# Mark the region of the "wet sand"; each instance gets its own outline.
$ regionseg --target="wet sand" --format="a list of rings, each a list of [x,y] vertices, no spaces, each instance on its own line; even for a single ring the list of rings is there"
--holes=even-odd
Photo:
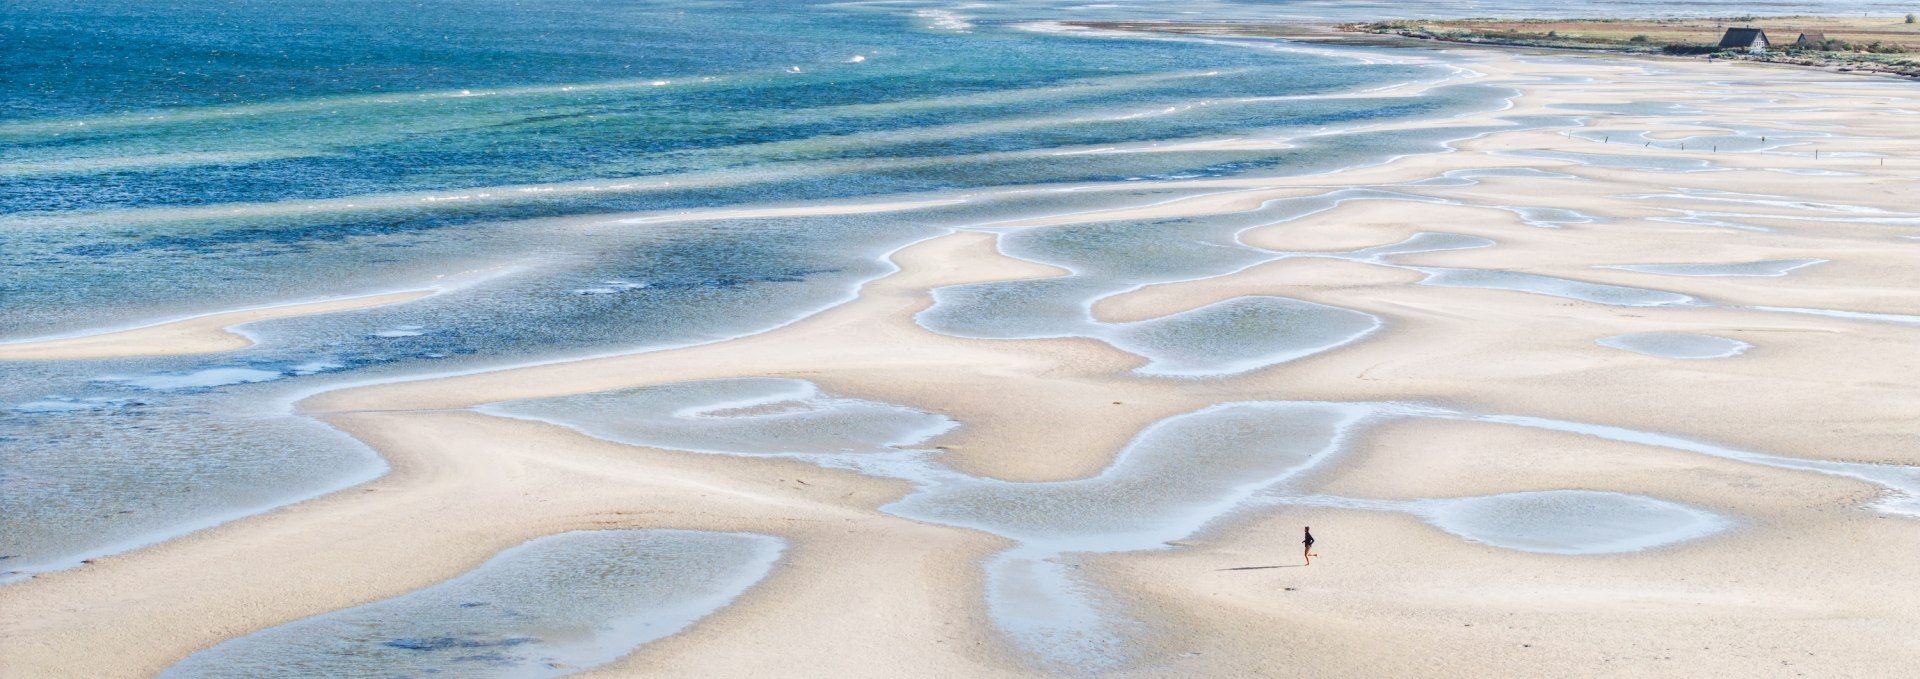
[[[254,340],[234,328],[250,323],[274,319],[331,313],[406,302],[433,294],[434,290],[416,290],[311,302],[277,305],[209,314],[122,330],[40,340],[32,340],[0,344],[0,361],[55,360],[208,354],[242,349],[254,345]]]
[[[1222,276],[1147,286],[1093,303],[1093,317],[1109,322],[1154,319],[1242,296],[1274,295],[1373,314],[1384,326],[1358,342],[1223,378],[1168,378],[1135,374],[1147,360],[1094,338],[967,340],[930,332],[915,321],[941,286],[1066,276],[1068,271],[999,254],[995,232],[957,231],[893,253],[898,272],[862,287],[856,300],[764,334],[699,347],[329,391],[306,399],[297,408],[361,439],[392,461],[393,472],[367,485],[0,589],[0,669],[35,677],[147,676],[229,638],[331,611],[403,595],[466,573],[507,547],[575,529],[658,528],[760,533],[786,540],[787,552],[766,579],[708,618],[580,676],[1030,676],[1047,672],[989,616],[982,563],[1014,543],[985,532],[912,521],[882,510],[914,491],[909,484],[791,459],[702,454],[612,443],[555,425],[478,413],[478,405],[696,380],[741,377],[805,378],[838,395],[906,406],[958,420],[960,427],[929,442],[957,472],[1025,483],[1094,477],[1149,424],[1220,403],[1259,400],[1408,402],[1621,427],[1803,459],[1920,465],[1916,325],[1758,309],[1776,307],[1920,316],[1919,227],[1911,200],[1920,166],[1920,118],[1878,109],[1920,109],[1920,90],[1862,79],[1751,66],[1605,58],[1546,58],[1480,50],[1460,53],[1482,81],[1522,92],[1500,116],[1579,114],[1560,104],[1686,103],[1699,111],[1674,118],[1592,113],[1593,130],[1669,130],[1680,123],[1816,129],[1831,136],[1771,152],[1689,152],[1588,140],[1555,130],[1496,133],[1455,144],[1456,150],[1326,176],[1187,182],[1217,194],[1115,213],[1041,217],[995,229],[1240,212],[1269,201],[1362,186],[1446,201],[1366,200],[1243,232],[1240,241],[1276,251],[1271,260]],[[1064,556],[1135,625],[1113,673],[1148,677],[1246,674],[1654,676],[1889,676],[1920,663],[1920,601],[1906,584],[1920,580],[1920,519],[1872,508],[1889,490],[1861,480],[1553,431],[1458,420],[1410,419],[1373,425],[1289,485],[1299,494],[1381,502],[1574,489],[1648,496],[1729,517],[1733,526],[1708,538],[1644,551],[1583,556],[1530,553],[1462,539],[1409,514],[1286,502],[1251,502],[1165,549]],[[1609,304],[1519,290],[1424,285],[1438,269],[1517,273],[1688,295],[1690,304]],[[1688,332],[1736,339],[1753,347],[1725,360],[1677,360],[1601,347],[1596,339],[1639,332]],[[1604,267],[1661,264],[1727,264],[1786,259],[1828,260],[1778,277],[1684,277]],[[1422,232],[1491,239],[1491,246],[1363,258],[1326,256],[1400,242]],[[1527,167],[1571,176],[1496,176],[1409,186],[1457,170]],[[89,351],[134,350],[152,340],[118,333],[90,340]],[[1520,208],[1570,209],[1593,220],[1540,225]],[[1315,526],[1320,559],[1297,569],[1299,526]],[[1711,102],[1752,92],[1780,98],[1773,104]],[[197,342],[235,321],[201,323]],[[1570,153],[1624,158],[1583,166]]]

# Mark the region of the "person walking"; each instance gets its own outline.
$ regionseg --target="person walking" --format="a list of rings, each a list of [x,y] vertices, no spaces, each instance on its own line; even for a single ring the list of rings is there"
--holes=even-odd
[[[1310,527],[1304,527],[1303,549],[1306,565],[1311,565],[1311,557],[1316,556],[1312,551],[1315,540],[1311,532]]]

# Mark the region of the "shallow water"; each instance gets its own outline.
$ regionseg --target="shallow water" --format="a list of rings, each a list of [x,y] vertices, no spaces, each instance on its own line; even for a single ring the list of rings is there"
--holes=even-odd
[[[1634,444],[1659,447],[1778,468],[1799,470],[1857,479],[1882,487],[1883,495],[1872,504],[1873,508],[1891,514],[1920,517],[1920,467],[1900,465],[1801,459],[1733,448],[1661,433],[1639,431],[1619,427],[1556,420],[1527,416],[1478,414],[1461,412],[1437,412],[1433,416],[1454,419],[1512,425],[1571,433]]]
[[[396,5],[330,0],[287,6],[225,0],[182,6],[110,0],[81,4],[21,0],[7,25],[0,98],[0,341],[81,333],[258,305],[421,288],[439,293],[407,304],[246,325],[256,347],[206,356],[8,363],[0,400],[0,581],[21,579],[362,483],[387,470],[373,450],[292,410],[298,398],[343,386],[707,343],[765,331],[850,299],[857,286],[893,271],[889,253],[962,228],[997,232],[1008,255],[1068,268],[1070,277],[944,288],[919,322],[942,333],[981,338],[1092,337],[1144,358],[1139,375],[1199,379],[1260,369],[1364,340],[1383,320],[1357,311],[1273,296],[1244,297],[1158,318],[1115,324],[1093,318],[1094,302],[1148,285],[1217,276],[1289,257],[1330,257],[1424,271],[1427,284],[1490,288],[1631,306],[1707,303],[1680,294],[1512,272],[1410,266],[1396,256],[1498,244],[1479,237],[1439,233],[1346,253],[1280,253],[1246,246],[1237,236],[1363,199],[1453,204],[1418,192],[1491,178],[1568,179],[1537,168],[1456,172],[1387,189],[1346,190],[1274,202],[1248,213],[1015,230],[997,224],[1194,196],[1167,179],[1309,175],[1376,163],[1498,130],[1564,126],[1593,112],[1658,113],[1647,105],[1569,107],[1564,116],[1507,119],[1504,126],[1382,127],[1501,109],[1514,91],[1474,84],[1442,54],[1234,39],[1064,32],[1032,22],[1065,18],[1373,18],[1383,11],[1438,15],[1639,13],[1633,3],[1444,2],[1412,7],[1327,2],[1061,3],[580,2],[564,9],[495,0]],[[1014,484],[955,472],[918,445],[958,425],[937,413],[824,393],[803,380],[742,378],[485,407],[484,411],[557,423],[609,440],[681,451],[797,457],[919,484],[889,512],[1006,535],[1021,545],[984,563],[993,620],[1041,665],[1082,669],[1122,666],[1150,623],[1076,575],[1075,553],[1161,548],[1269,492],[1297,497],[1288,480],[1335,454],[1361,423],[1411,416],[1478,418],[1387,404],[1229,403],[1167,419],[1140,433],[1098,477]],[[463,676],[543,676],[603,662],[717,609],[771,568],[780,546],[770,537],[621,531],[537,539],[460,579],[405,596],[266,630],[205,651],[172,670],[178,676],[350,675],[397,668]],[[1604,545],[1661,546],[1682,513],[1653,498],[1602,499],[1544,495],[1431,501],[1441,528],[1500,547],[1605,551]],[[1919,480],[1908,468],[1796,460],[1626,430],[1511,418],[1502,420],[1872,481],[1893,491],[1879,507],[1912,514]],[[1762,214],[1687,211],[1682,219],[1911,224],[1916,216],[1748,196],[1686,194]],[[917,209],[857,215],[665,221],[679,211],[836,199],[937,202]],[[1514,152],[1523,157],[1671,172],[1716,170],[1706,159]],[[1546,537],[1517,517],[1540,512],[1572,522],[1619,509],[1641,519]],[[1490,205],[1543,228],[1595,222],[1596,217],[1546,205]],[[1687,140],[1763,152],[1791,134],[1754,129]],[[1756,309],[1915,324],[1914,316],[1756,306]],[[1250,150],[1185,143],[1259,138],[1286,148]]]
[[[1115,220],[1026,229],[1002,229],[1001,248],[1006,255],[1067,269],[1064,277],[951,286],[934,290],[935,304],[915,317],[922,326],[943,334],[982,339],[1093,337],[1150,360],[1138,373],[1150,375],[1214,376],[1263,368],[1335,348],[1364,337],[1380,326],[1380,319],[1359,312],[1275,297],[1245,297],[1166,317],[1126,323],[1101,322],[1091,313],[1095,302],[1152,285],[1228,275],[1261,264],[1293,258],[1333,258],[1407,269],[1426,274],[1425,285],[1513,290],[1629,306],[1693,304],[1695,298],[1671,292],[1598,284],[1519,272],[1421,267],[1397,263],[1395,256],[1496,246],[1493,240],[1460,234],[1419,233],[1402,242],[1344,252],[1285,252],[1252,247],[1240,242],[1240,234],[1255,228],[1276,227],[1354,201],[1384,200],[1434,204],[1464,204],[1412,193],[1366,188],[1271,200],[1254,209],[1236,213],[1155,220]],[[1547,227],[1592,221],[1591,217],[1563,209],[1486,205],[1515,212],[1530,224]],[[1487,175],[1447,175],[1447,181],[1473,181],[1474,176],[1535,176],[1523,172]]]
[[[926,441],[957,426],[946,417],[896,405],[825,395],[810,381],[783,378],[742,378],[655,386],[480,408],[482,412],[561,423],[598,438],[651,447],[719,453],[761,455],[789,453],[888,453]]]
[[[1646,332],[1606,337],[1595,341],[1598,345],[1657,357],[1681,359],[1706,359],[1727,358],[1740,355],[1753,346],[1745,342],[1703,334],[1668,332]]]
[[[215,38],[192,31],[205,16],[252,17],[260,8],[228,1],[170,12],[116,0],[81,8],[32,3],[0,133],[0,213],[1,339],[14,340],[129,326],[238,307],[429,287],[440,294],[406,304],[247,325],[256,347],[211,356],[13,364],[1,392],[0,553],[14,571],[55,569],[364,481],[385,469],[369,449],[288,413],[293,399],[341,385],[696,344],[760,332],[848,299],[858,284],[889,272],[888,253],[954,228],[1179,197],[1156,179],[1326,172],[1413,152],[1435,152],[1484,128],[1363,131],[1367,125],[1497,109],[1512,91],[1467,84],[1435,55],[1378,60],[1367,50],[1035,31],[1007,16],[958,23],[896,8],[799,4],[737,12],[738,4],[588,3],[565,15],[495,1],[461,14],[326,2],[266,16]],[[1252,300],[1103,332],[1152,356],[1162,371],[1186,375],[1242,371],[1351,340],[1369,319],[1292,301]],[[627,223],[635,214],[814,199],[942,200],[923,209],[849,216]],[[84,68],[61,58],[78,30],[125,38],[126,51]],[[1279,150],[1158,149],[1156,143],[1248,136],[1290,140]],[[1197,276],[1218,267],[1216,247],[1200,246],[1184,265]],[[1408,97],[1367,92],[1397,82],[1435,85]],[[393,50],[429,31],[445,38],[418,52]],[[1260,334],[1275,322],[1301,326],[1282,339]],[[154,63],[179,71],[169,82],[144,76]],[[746,53],[715,48],[717,43],[756,45]],[[319,14],[340,30],[310,28]]]
[[[1324,496],[1291,496],[1272,492],[1263,498],[1267,503],[1406,513],[1467,541],[1515,551],[1568,556],[1581,556],[1638,552],[1704,539],[1722,532],[1736,524],[1732,518],[1699,508],[1635,494],[1585,490],[1559,489],[1478,496],[1405,500],[1379,500]]]
[[[1159,220],[1123,220],[1004,231],[999,245],[1004,254],[1067,269],[1066,277],[953,286],[934,291],[935,305],[915,317],[922,326],[942,334],[985,339],[1018,339],[1079,336],[1095,338],[1149,359],[1141,374],[1193,376],[1222,375],[1265,367],[1331,349],[1364,336],[1380,325],[1370,314],[1272,296],[1243,297],[1169,316],[1128,323],[1099,322],[1091,309],[1096,301],[1151,285],[1219,276],[1293,255],[1248,247],[1237,240],[1241,232],[1322,212],[1349,200],[1401,200],[1436,202],[1416,195],[1369,189],[1334,191],[1312,196],[1274,200],[1246,212]]]
[[[1569,555],[1603,554],[1640,551],[1702,538],[1724,530],[1730,522],[1723,517],[1688,506],[1641,496],[1606,492],[1558,490],[1422,501],[1407,509],[1437,527],[1471,541],[1519,551]]]
[[[1821,259],[1786,259],[1749,262],[1716,264],[1638,264],[1608,265],[1601,268],[1608,268],[1676,276],[1699,277],[1780,277],[1799,269],[1827,262]]]
[[[1644,307],[1694,304],[1698,301],[1690,296],[1673,292],[1587,282],[1515,271],[1432,267],[1408,267],[1429,275],[1420,284],[1445,287],[1493,289],[1530,293],[1610,305]]]
[[[1727,221],[1723,218],[1733,218],[1745,221],[1758,219],[1819,224],[1861,224],[1903,226],[1920,226],[1920,213],[1857,205],[1801,200],[1786,196],[1684,188],[1669,192],[1628,195],[1620,197],[1654,202],[1658,204],[1692,203],[1719,208],[1737,205],[1742,211],[1661,208],[1686,215],[1682,218],[1666,218],[1661,221],[1721,225],[1752,230],[1766,231],[1771,229]]]
[[[1599,220],[1597,217],[1571,209],[1544,207],[1520,207],[1511,209],[1528,225],[1546,228],[1559,228],[1564,225],[1592,223]]]
[[[1421,232],[1395,243],[1345,252],[1321,253],[1291,253],[1292,256],[1342,259],[1394,267],[1422,273],[1426,276],[1418,284],[1441,287],[1491,289],[1543,295],[1610,305],[1640,307],[1657,306],[1698,305],[1706,302],[1684,294],[1652,289],[1602,284],[1524,272],[1490,269],[1415,266],[1398,262],[1396,258],[1410,255],[1498,246],[1494,241],[1482,237],[1460,234]]]
[[[1648,172],[1674,172],[1678,173],[1720,171],[1724,169],[1704,159],[1683,157],[1612,154],[1600,152],[1579,152],[1536,150],[1513,150],[1509,151],[1493,151],[1493,155],[1568,161],[1581,165],[1622,168]]]
[[[1574,175],[1552,172],[1531,168],[1471,168],[1445,171],[1441,176],[1402,184],[1408,186],[1453,187],[1477,185],[1480,178],[1507,177],[1557,179],[1576,179]]]
[[[1761,306],[1757,305],[1750,308],[1765,311],[1822,316],[1826,317],[1914,326],[1920,324],[1920,315],[1878,313],[1843,310],[1792,307]]]
[[[1153,628],[1123,603],[1075,575],[1078,554],[1163,549],[1241,511],[1269,504],[1307,504],[1410,513],[1464,539],[1507,549],[1565,555],[1642,551],[1707,537],[1732,526],[1732,519],[1709,511],[1644,496],[1565,489],[1476,497],[1391,501],[1328,497],[1307,493],[1305,474],[1337,458],[1360,430],[1402,419],[1428,418],[1545,429],[1695,453],[1760,465],[1861,478],[1889,490],[1875,507],[1902,515],[1920,512],[1920,468],[1791,458],[1718,446],[1657,433],[1532,417],[1482,414],[1418,404],[1257,401],[1224,403],[1159,420],[1142,430],[1097,475],[1046,482],[1014,482],[963,473],[946,465],[926,443],[956,423],[909,408],[822,393],[805,381],[755,378],[677,383],[594,394],[491,404],[483,412],[541,420],[618,442],[710,453],[791,456],[825,466],[913,482],[916,490],[881,510],[906,518],[982,530],[1019,543],[985,562],[988,608],[1007,637],[1042,666],[1083,672],[1120,666],[1130,661],[1129,639]],[[809,432],[797,438],[767,423],[806,412]]]
[[[764,535],[668,530],[618,530],[568,533],[540,538],[503,552],[465,575],[398,597],[308,618],[239,637],[188,657],[159,676],[170,678],[364,676],[552,677],[570,674],[612,661],[644,643],[669,636],[729,604],[768,574],[784,549],[784,541]]]
[[[1673,151],[1700,153],[1751,153],[1772,151],[1804,144],[1810,139],[1832,138],[1831,134],[1816,132],[1740,126],[1708,122],[1697,125],[1714,131],[1675,138],[1653,138],[1644,132],[1616,129],[1592,129],[1571,131],[1569,136],[1608,145],[1617,144]]]
[[[1279,297],[1256,296],[1237,298],[1177,314],[1141,322],[1119,325],[1108,337],[1115,347],[1149,358],[1150,364],[1138,370],[1139,374],[1190,377],[1232,374],[1298,359],[1359,340],[1384,325],[1379,318],[1365,313],[1326,305]]]
[[[361,381],[714,341],[774,327],[800,314],[845,301],[858,284],[894,270],[883,258],[897,248],[946,231],[941,227],[877,216],[870,218],[763,220],[606,230],[584,240],[566,225],[493,233],[492,248],[535,247],[554,263],[529,266],[406,304],[321,316],[275,320],[247,326],[260,343],[251,349],[203,356],[11,364],[9,380],[0,389],[0,436],[8,439],[0,506],[9,571],[55,568],[368,480],[386,469],[370,449],[316,422],[291,414],[291,402],[307,393]],[[579,294],[610,279],[633,284],[612,294]],[[50,410],[49,403],[101,403],[83,410]]]
[[[943,418],[899,407],[822,394],[804,381],[753,379],[690,382],[586,395],[492,404],[484,412],[544,420],[614,441],[658,447],[690,442],[684,450],[755,455],[778,451],[822,464],[915,482],[917,490],[882,511],[919,520],[978,529],[1017,540],[1021,546],[989,560],[987,604],[1002,628],[1044,666],[1087,670],[1113,666],[1126,658],[1124,630],[1138,625],[1067,571],[1057,558],[1070,552],[1150,550],[1192,533],[1258,491],[1306,469],[1336,451],[1348,428],[1367,413],[1365,406],[1301,403],[1234,403],[1169,418],[1151,426],[1119,453],[1113,465],[1092,478],[1046,483],[1009,482],[958,473],[935,460],[931,451],[910,449],[953,425]],[[792,412],[813,413],[808,449],[766,423]],[[877,409],[903,421],[890,429],[891,454],[869,448]],[[769,412],[714,416],[743,408]],[[917,432],[919,440],[899,441],[907,431]],[[683,432],[695,426],[702,433],[690,438]]]

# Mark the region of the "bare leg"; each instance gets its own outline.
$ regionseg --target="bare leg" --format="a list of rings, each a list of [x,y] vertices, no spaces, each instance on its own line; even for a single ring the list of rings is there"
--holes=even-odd
[[[1303,549],[1303,553],[1305,560],[1306,565],[1311,565],[1311,556],[1313,556],[1310,550],[1310,547]]]

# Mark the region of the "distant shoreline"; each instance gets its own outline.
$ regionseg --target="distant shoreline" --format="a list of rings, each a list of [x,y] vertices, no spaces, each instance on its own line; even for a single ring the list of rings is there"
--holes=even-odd
[[[1062,22],[1066,25],[1095,29],[1316,40],[1371,39],[1382,45],[1403,44],[1408,40],[1500,48],[1518,48],[1735,61],[1792,66],[1833,72],[1920,78],[1920,24],[1906,24],[1903,17],[1840,18],[1798,16],[1644,20],[1584,19],[1462,19],[1423,21],[1385,21],[1332,24],[1209,22],[1130,22],[1108,21]],[[1752,26],[1771,32],[1772,49],[1764,55],[1716,47],[1724,27]],[[1818,49],[1795,47],[1796,38],[1807,33],[1823,36]]]
[[[1340,24],[1336,30],[1452,43],[1716,59],[1797,66],[1841,72],[1920,77],[1920,23],[1906,23],[1906,17],[1866,17],[1854,18],[1791,16],[1648,20],[1569,19],[1401,21]],[[1754,28],[1764,32],[1770,43],[1764,53],[1750,53],[1744,48],[1720,46],[1722,36],[1731,28]]]

